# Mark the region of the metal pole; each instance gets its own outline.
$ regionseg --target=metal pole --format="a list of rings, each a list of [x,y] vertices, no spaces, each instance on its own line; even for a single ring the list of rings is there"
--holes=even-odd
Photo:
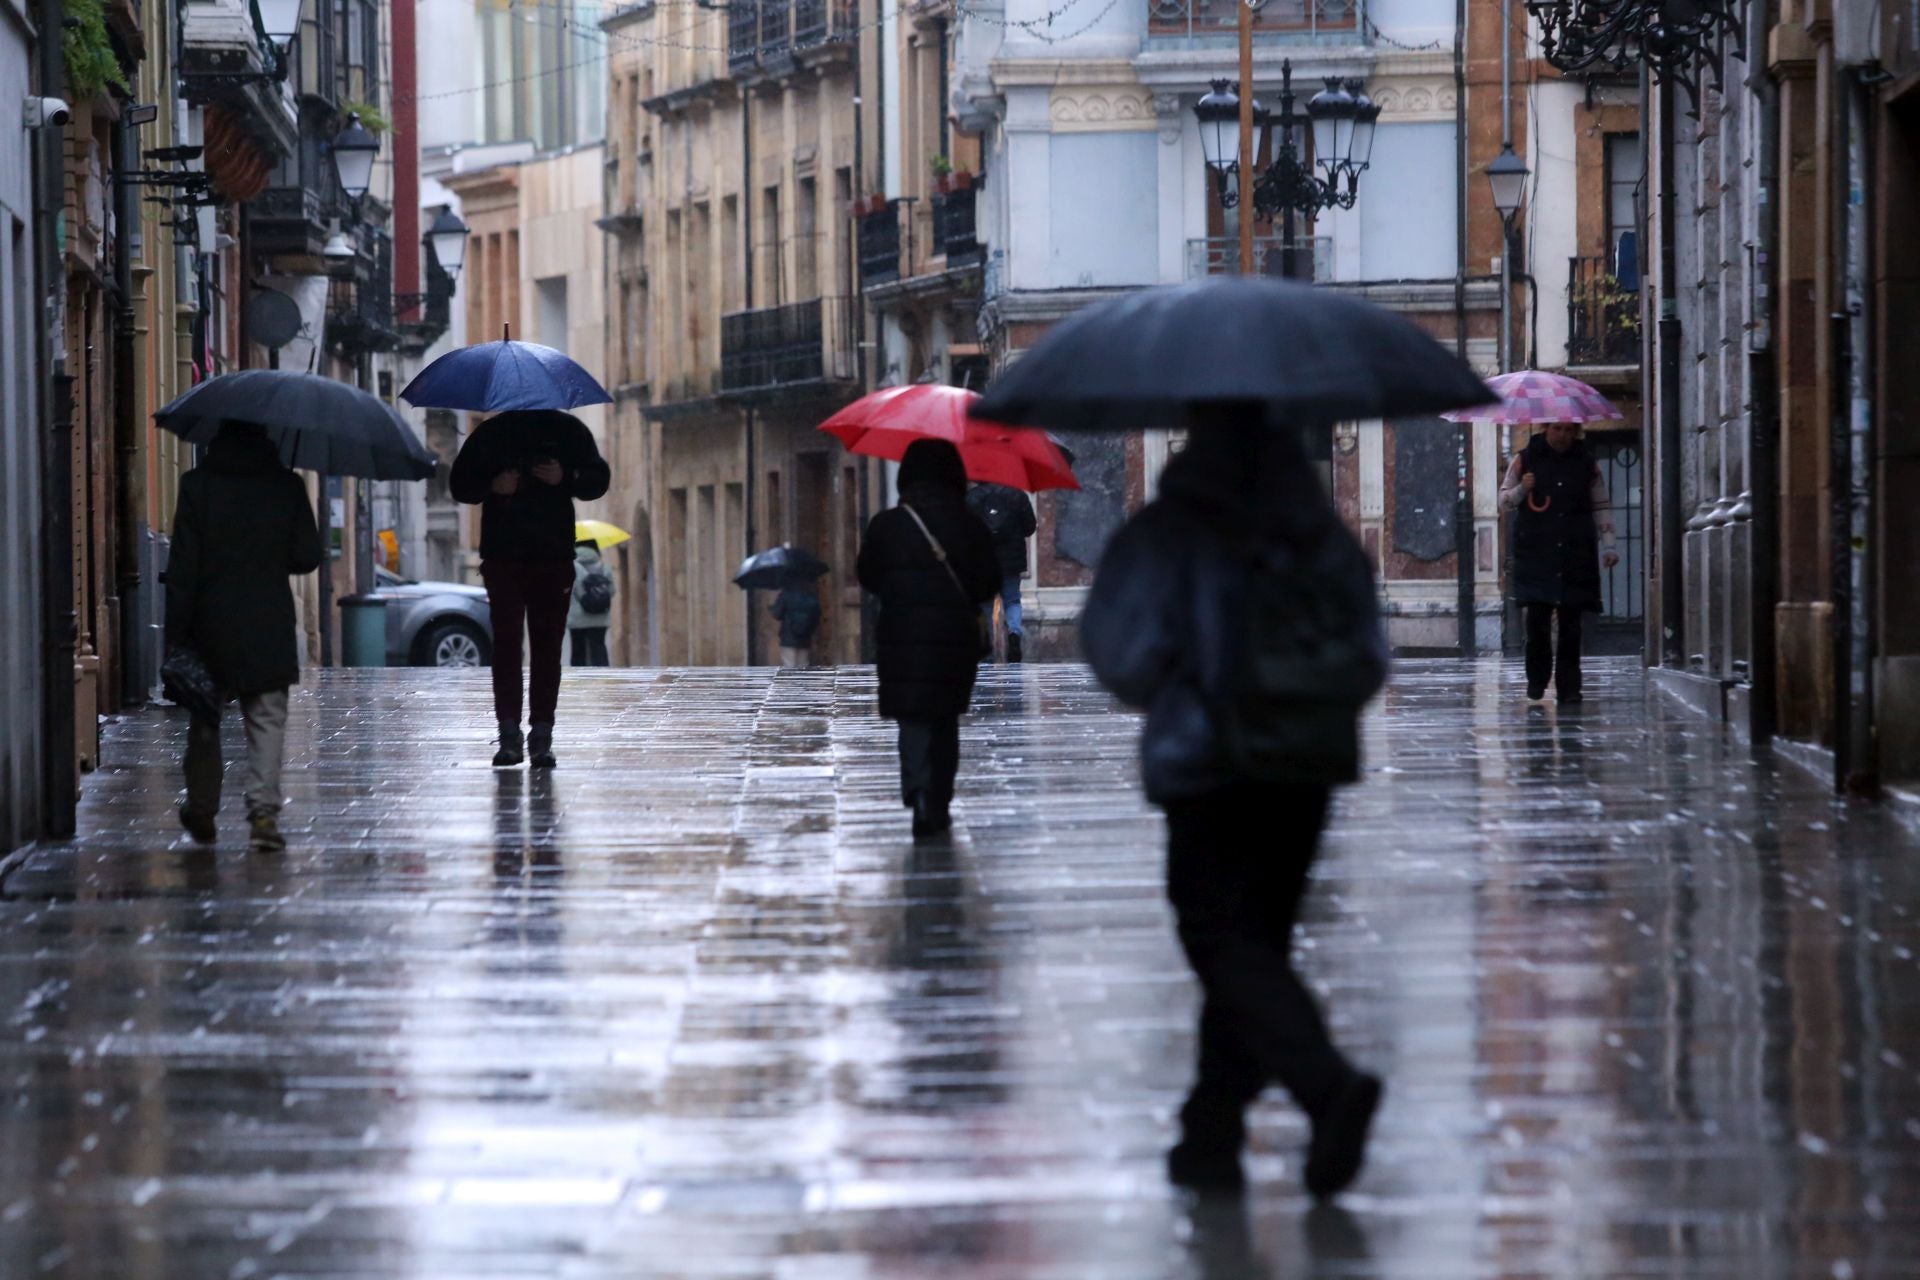
[[[1512,216],[1502,215],[1503,240],[1500,277],[1499,320],[1500,327],[1497,351],[1498,372],[1505,373],[1512,370],[1512,352],[1510,311],[1512,292],[1512,273],[1511,260],[1514,243]]]
[[[52,837],[70,836],[75,830],[78,781],[76,746],[74,657],[77,629],[73,591],[72,516],[72,379],[65,368],[65,274],[60,243],[64,187],[64,129],[48,126],[39,130],[36,236],[41,304],[37,309],[43,424],[41,492],[42,631],[42,830]],[[39,94],[60,97],[64,92],[61,0],[41,0],[37,3]]]
[[[1658,345],[1659,564],[1661,581],[1661,656],[1664,664],[1677,670],[1685,667],[1685,652],[1681,492],[1680,323],[1674,291],[1677,278],[1675,128],[1677,104],[1672,78],[1663,76],[1658,83],[1658,113],[1660,255]]]
[[[1253,105],[1254,100],[1251,8],[1247,0],[1236,0],[1240,87],[1239,92],[1238,236],[1239,271],[1242,276],[1252,276],[1254,268],[1253,241]]]

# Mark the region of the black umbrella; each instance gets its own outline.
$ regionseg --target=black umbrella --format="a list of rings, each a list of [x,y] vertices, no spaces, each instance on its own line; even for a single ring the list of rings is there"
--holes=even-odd
[[[194,444],[210,444],[225,421],[240,421],[260,425],[278,446],[281,459],[287,466],[327,474],[394,480],[421,480],[432,475],[436,462],[401,416],[377,397],[341,382],[301,371],[249,370],[217,376],[190,389],[153,415],[159,425]]]
[[[829,572],[829,567],[808,551],[787,544],[754,554],[743,561],[733,580],[739,587],[756,589],[779,589],[793,579],[816,578]]]
[[[1490,401],[1491,394],[1474,371],[1409,321],[1383,308],[1332,289],[1261,278],[1216,277],[1179,286],[1145,290],[1093,305],[1058,324],[990,386],[969,411],[975,417],[1053,429],[1105,431],[1179,425],[1188,407],[1210,403],[1261,402],[1275,418],[1303,423],[1432,413]]]

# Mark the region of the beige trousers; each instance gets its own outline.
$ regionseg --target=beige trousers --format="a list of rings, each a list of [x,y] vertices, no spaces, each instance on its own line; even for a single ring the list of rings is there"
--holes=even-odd
[[[282,782],[288,702],[288,690],[282,689],[243,697],[239,700],[249,748],[244,796],[248,815],[277,814],[283,803]],[[223,772],[219,721],[195,717],[190,720],[185,765],[187,792],[186,810],[191,813],[212,818],[219,809]]]
[[[810,649],[780,646],[781,667],[786,668],[804,668],[810,664]]]

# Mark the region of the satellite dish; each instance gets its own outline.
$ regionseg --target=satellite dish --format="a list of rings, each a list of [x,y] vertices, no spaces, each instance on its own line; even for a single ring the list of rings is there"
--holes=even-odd
[[[301,331],[302,319],[298,304],[288,295],[272,289],[262,289],[253,293],[244,308],[244,325],[247,336],[251,341],[270,349],[279,349],[291,342]]]

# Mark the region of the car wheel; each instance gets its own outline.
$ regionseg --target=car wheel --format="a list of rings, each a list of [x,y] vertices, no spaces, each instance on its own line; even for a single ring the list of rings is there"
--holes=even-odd
[[[440,667],[469,668],[485,665],[489,661],[487,639],[479,629],[467,623],[451,621],[433,625],[422,638],[418,647],[425,665]]]

